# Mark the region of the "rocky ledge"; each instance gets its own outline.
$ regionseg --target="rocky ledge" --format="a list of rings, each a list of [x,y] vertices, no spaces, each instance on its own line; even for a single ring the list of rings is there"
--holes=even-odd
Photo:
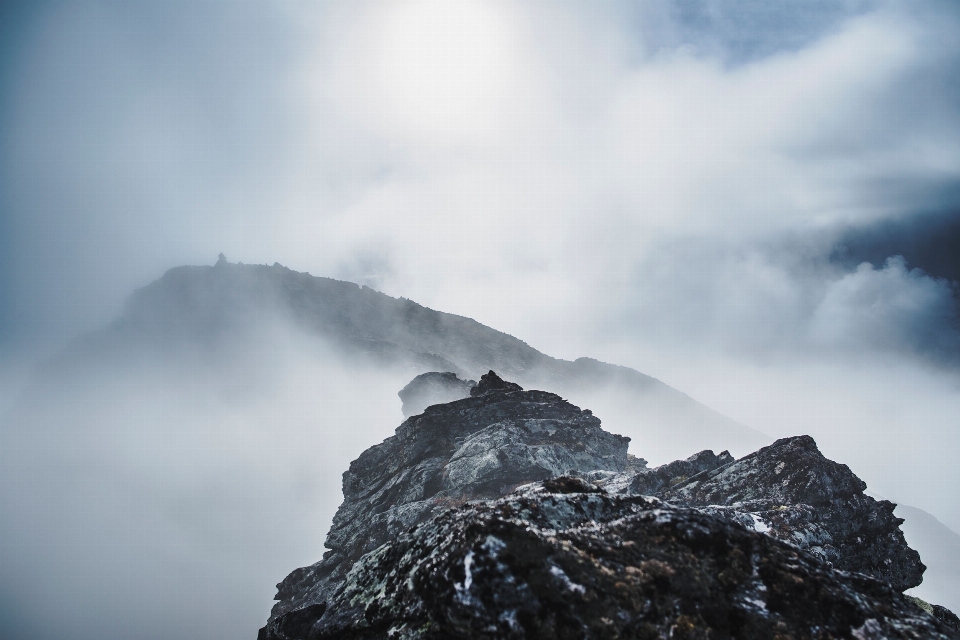
[[[597,417],[546,391],[526,391],[490,372],[469,390],[470,397],[431,406],[404,421],[392,437],[363,453],[344,475],[344,501],[335,517],[321,562],[292,572],[278,587],[278,602],[260,636],[262,640],[321,638],[619,638],[723,638],[960,638],[960,620],[941,607],[922,607],[900,593],[921,581],[924,566],[905,542],[891,503],[864,496],[865,484],[847,467],[824,458],[809,436],[784,439],[739,460],[708,451],[653,469],[627,453],[628,438],[604,432]],[[461,393],[468,382],[442,379],[438,382]]]

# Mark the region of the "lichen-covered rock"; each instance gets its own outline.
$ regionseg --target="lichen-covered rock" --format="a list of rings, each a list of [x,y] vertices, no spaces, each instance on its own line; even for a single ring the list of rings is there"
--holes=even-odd
[[[895,504],[864,495],[866,484],[845,465],[831,461],[822,455],[810,436],[782,439],[741,459],[701,473],[651,493],[672,502],[704,508],[807,550],[841,569],[869,574],[888,581],[900,591],[921,584],[924,567],[917,552],[908,546],[899,527],[903,520],[894,515]]]
[[[672,506],[650,497],[609,495],[577,478],[563,478],[537,486],[528,486],[507,498],[467,504],[447,511],[372,552],[355,565],[320,615],[298,612],[290,624],[302,639],[555,638],[960,638],[956,632],[881,580],[839,571],[791,545],[690,508]]]
[[[417,376],[401,390],[398,394],[403,403],[402,410],[404,417],[420,414],[429,406],[437,404],[442,404],[469,397],[471,389],[476,386],[476,382],[472,380],[461,380],[456,373],[448,372],[429,372]]]
[[[498,498],[520,485],[569,473],[593,470],[623,471],[628,463],[627,448],[630,439],[601,430],[600,419],[553,394],[541,391],[527,391],[490,373],[483,376],[469,398],[430,407],[403,422],[392,437],[362,453],[350,466],[343,479],[344,501],[335,516],[325,545],[330,549],[318,564],[296,570],[278,585],[278,600],[266,629],[267,637],[299,637],[282,633],[279,617],[325,602],[357,560],[403,532],[446,509],[469,500]]]

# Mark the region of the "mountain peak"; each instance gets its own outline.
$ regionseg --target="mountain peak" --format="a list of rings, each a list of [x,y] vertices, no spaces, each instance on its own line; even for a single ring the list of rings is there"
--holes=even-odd
[[[787,437],[739,460],[707,450],[652,470],[630,462],[626,438],[602,430],[599,419],[549,392],[522,389],[489,370],[467,397],[431,406],[404,421],[392,437],[362,453],[344,475],[344,501],[334,519],[323,561],[292,572],[278,587],[277,602],[260,640],[395,637],[422,640],[447,637],[542,637],[569,627],[581,630],[574,637],[662,637],[681,627],[687,637],[829,636],[958,638],[949,615],[926,612],[899,592],[919,583],[924,568],[915,550],[908,548],[890,505],[863,495],[864,483],[845,466],[825,459],[810,436]],[[453,373],[433,373],[417,377],[404,391],[434,382],[463,386]]]
[[[505,381],[492,370],[481,376],[479,383],[470,390],[470,396],[480,396],[493,391],[500,391],[504,392],[517,391],[522,391],[523,389],[519,384]]]

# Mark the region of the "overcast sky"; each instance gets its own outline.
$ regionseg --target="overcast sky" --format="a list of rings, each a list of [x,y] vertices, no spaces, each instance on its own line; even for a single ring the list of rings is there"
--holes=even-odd
[[[602,332],[636,340],[637,327],[752,350],[790,347],[894,348],[938,354],[957,345],[949,324],[953,299],[947,284],[911,270],[924,264],[922,237],[905,264],[885,260],[908,248],[883,243],[895,222],[940,225],[957,212],[960,139],[957,15],[953,2],[700,2],[413,2],[371,3],[207,2],[195,3],[53,2],[5,3],[0,125],[3,245],[2,321],[7,331],[49,323],[95,326],[115,316],[125,295],[178,263],[211,263],[221,250],[233,261],[281,263],[298,270],[359,281],[538,340],[544,350],[576,352]]]
[[[917,405],[945,419],[936,436],[952,441],[958,353],[956,290],[960,154],[960,12],[949,2],[705,2],[449,2],[333,3],[208,2],[196,3],[46,2],[4,3],[0,116],[0,205],[2,280],[0,315],[8,351],[38,333],[62,337],[109,322],[128,293],[179,263],[212,263],[221,250],[233,261],[281,263],[298,270],[361,282],[439,309],[472,316],[562,358],[593,354],[655,375],[768,433],[801,429],[827,393],[837,393],[836,411],[817,420],[873,422],[850,408],[857,379],[863,405],[885,415],[870,398],[903,397],[897,429],[910,431]]]
[[[64,337],[115,318],[127,294],[176,264],[211,264],[222,250],[232,261],[282,263],[293,269],[355,281],[499,327],[558,357],[596,355],[653,373],[743,419],[771,421],[770,410],[729,396],[766,395],[718,369],[793,371],[854,366],[880,358],[954,388],[958,354],[955,242],[960,233],[960,13],[955,2],[814,1],[779,3],[707,0],[664,2],[379,2],[375,3],[211,2],[4,2],[0,99],[0,323],[8,350],[39,330]]]
[[[590,356],[636,368],[773,437],[811,433],[827,455],[849,465],[879,494],[923,508],[960,530],[960,325],[957,318],[960,257],[960,7],[955,0],[759,0],[585,1],[411,0],[330,2],[254,1],[63,2],[0,1],[0,365],[0,412],[26,380],[19,363],[116,317],[127,294],[180,264],[213,264],[221,251],[232,261],[274,264],[360,283],[444,311],[470,316],[558,357]],[[275,419],[309,428],[315,406],[300,409],[281,393],[287,411]],[[396,426],[383,417],[399,409],[393,396],[375,400],[378,438]],[[330,457],[332,483],[361,444]],[[236,418],[203,409],[225,430]],[[376,383],[392,395],[393,379]]]

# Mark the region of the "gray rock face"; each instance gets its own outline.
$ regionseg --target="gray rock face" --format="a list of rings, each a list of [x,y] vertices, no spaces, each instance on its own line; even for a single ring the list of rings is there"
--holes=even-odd
[[[548,392],[522,390],[518,385],[504,381],[491,372],[474,388],[475,396],[446,404],[433,406],[403,422],[392,437],[364,452],[343,476],[344,501],[335,517],[325,545],[330,549],[319,563],[293,572],[278,587],[278,600],[267,628],[274,637],[283,637],[278,630],[301,614],[294,612],[326,602],[357,560],[405,531],[445,510],[469,500],[499,498],[518,486],[574,472],[600,469],[618,473],[626,468],[629,439],[603,431],[598,418]]]
[[[830,461],[822,455],[811,436],[800,436],[781,440],[741,459],[703,472],[680,483],[657,490],[654,494],[672,502],[699,507],[709,507],[718,515],[727,514],[746,525],[807,550],[840,569],[868,574],[888,581],[898,589],[903,590],[921,584],[924,567],[917,552],[908,546],[899,527],[903,520],[893,514],[896,505],[887,501],[878,501],[864,494],[865,484],[845,465]]]
[[[429,405],[442,404],[469,397],[471,389],[478,384],[472,380],[461,380],[456,373],[448,372],[429,372],[417,376],[398,393],[403,403],[402,410],[404,417],[408,417],[422,413]]]
[[[280,625],[288,637],[320,639],[561,638],[959,638],[958,633],[881,580],[835,570],[791,545],[690,508],[676,507],[645,496],[611,496],[575,477],[526,487],[503,499],[471,503],[447,511],[362,558],[325,606],[306,611]]]
[[[887,637],[956,637],[948,619],[918,609],[899,592],[919,583],[924,569],[917,553],[906,545],[891,503],[864,496],[865,484],[845,466],[825,459],[809,436],[783,439],[741,459],[708,451],[652,469],[627,452],[628,439],[603,431],[597,418],[548,392],[525,390],[490,371],[460,400],[432,406],[401,424],[394,436],[363,453],[344,475],[344,502],[335,516],[322,562],[295,571],[278,586],[277,602],[261,639],[395,637],[657,637],[682,630],[684,637]],[[519,494],[499,499],[524,485]]]
[[[582,475],[612,493],[653,495],[675,504],[693,506],[796,545],[840,569],[868,574],[888,581],[902,591],[920,584],[925,568],[917,552],[909,547],[900,528],[904,520],[893,515],[895,505],[887,501],[878,501],[864,494],[865,484],[847,466],[825,459],[810,436],[799,436],[780,440],[736,461],[726,452],[702,451],[686,459],[632,473]]]

